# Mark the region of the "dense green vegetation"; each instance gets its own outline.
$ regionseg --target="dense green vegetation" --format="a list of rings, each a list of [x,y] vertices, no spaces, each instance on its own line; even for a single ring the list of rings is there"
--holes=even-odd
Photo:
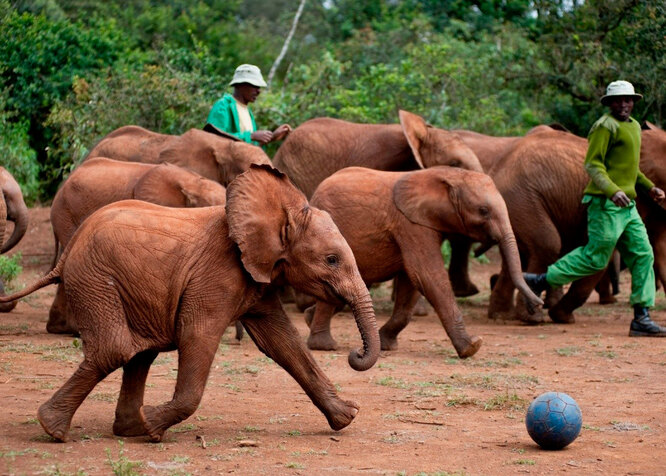
[[[621,78],[631,80],[646,99],[636,106],[634,117],[662,124],[666,115],[666,3],[662,0],[461,0],[445,2],[436,0],[308,0],[288,50],[271,83],[254,106],[260,126],[269,127],[285,121],[295,126],[316,116],[332,116],[360,122],[396,122],[399,107],[420,114],[433,124],[445,128],[465,128],[496,135],[522,134],[538,123],[558,122],[582,136],[602,109],[597,101],[608,82]],[[281,0],[122,0],[0,0],[0,151],[3,163],[19,180],[29,201],[50,199],[63,177],[80,161],[95,142],[117,127],[134,123],[162,133],[179,134],[192,127],[202,127],[211,105],[225,90],[235,67],[244,61],[259,65],[266,77],[284,45],[300,2]]]

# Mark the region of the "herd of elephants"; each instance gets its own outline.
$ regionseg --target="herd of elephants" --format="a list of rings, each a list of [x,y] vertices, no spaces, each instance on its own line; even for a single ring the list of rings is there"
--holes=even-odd
[[[37,411],[43,430],[59,441],[65,441],[75,411],[100,380],[118,368],[124,369],[112,432],[120,436],[148,436],[151,441],[160,441],[165,431],[197,410],[222,333],[235,323],[239,339],[244,328],[259,348],[292,375],[336,431],[350,424],[359,409],[356,403],[342,400],[308,349],[331,350],[338,346],[330,333],[331,317],[348,304],[362,337],[362,348],[350,351],[348,362],[355,371],[374,366],[381,350],[397,349],[397,336],[410,320],[421,294],[432,306],[460,358],[472,357],[482,345],[481,337],[468,334],[455,298],[479,292],[468,276],[468,260],[474,243],[478,254],[498,244],[502,258],[501,271],[494,281],[488,305],[488,318],[544,322],[543,306],[554,323],[574,323],[573,311],[584,303],[596,285],[601,300],[613,300],[604,272],[573,283],[566,293],[552,289],[541,299],[524,282],[522,271],[542,272],[560,256],[586,242],[586,212],[581,200],[588,177],[583,167],[588,141],[556,126],[539,125],[523,136],[497,137],[464,130],[446,130],[430,126],[418,115],[400,110],[397,124],[358,124],[330,118],[311,119],[293,130],[272,159],[258,146],[193,128],[180,136],[158,134],[136,126],[125,126],[106,135],[61,185],[51,205],[51,219],[56,245],[52,271],[9,297],[0,288],[2,312],[12,311],[18,299],[52,283],[58,286],[46,328],[47,332],[80,334],[85,358],[70,379]],[[16,181],[0,166],[0,244],[8,221],[14,222],[13,230],[1,249],[3,254],[17,244],[28,227],[28,211]],[[156,406],[144,405],[144,391],[149,369],[159,352],[178,350],[178,375],[173,400]],[[666,131],[648,123],[642,133],[640,168],[656,185],[666,190]],[[654,249],[657,283],[666,284],[666,210],[641,195],[636,199]],[[393,279],[394,307],[391,318],[378,330],[368,286]],[[312,302],[305,315],[311,331],[305,343],[282,307],[286,288],[295,290],[300,310]],[[451,241],[451,261],[447,270],[440,250],[443,240]]]

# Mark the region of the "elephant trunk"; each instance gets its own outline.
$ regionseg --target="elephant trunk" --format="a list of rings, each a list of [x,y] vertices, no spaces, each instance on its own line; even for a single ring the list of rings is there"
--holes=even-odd
[[[503,234],[500,240],[499,245],[502,256],[512,281],[516,288],[521,292],[525,299],[529,313],[534,313],[538,305],[543,305],[543,301],[531,290],[525,281],[523,276],[518,249],[515,237],[512,231],[508,231]]]
[[[364,283],[359,284],[360,289],[349,302],[352,309],[355,320],[363,341],[363,349],[352,350],[349,355],[348,360],[350,366],[357,371],[365,371],[372,367],[377,361],[380,351],[380,339],[374,311],[370,295]]]
[[[10,250],[19,242],[26,232],[28,225],[28,209],[22,199],[16,207],[16,210],[12,211],[11,216],[8,209],[7,216],[7,220],[10,220],[14,222],[14,229],[11,235],[7,241],[3,243],[0,252],[4,253]],[[2,228],[2,235],[0,235],[0,243],[4,237],[5,230]]]

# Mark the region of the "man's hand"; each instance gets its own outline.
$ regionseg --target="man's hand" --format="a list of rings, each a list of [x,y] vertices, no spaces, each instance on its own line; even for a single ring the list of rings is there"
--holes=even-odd
[[[650,197],[656,202],[659,203],[663,202],[666,197],[666,196],[663,190],[657,187],[653,187],[649,192]]]
[[[283,124],[276,128],[273,132],[273,136],[272,140],[275,141],[281,140],[289,134],[292,130],[291,126],[287,124]]]
[[[627,206],[632,202],[624,192],[620,190],[620,191],[616,192],[611,198],[611,201],[617,206],[623,208]]]
[[[258,142],[263,145],[267,144],[273,140],[273,132],[266,130],[259,130],[251,133],[251,140]]]

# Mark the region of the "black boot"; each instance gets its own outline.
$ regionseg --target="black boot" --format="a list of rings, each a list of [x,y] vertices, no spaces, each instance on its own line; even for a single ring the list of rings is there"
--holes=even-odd
[[[548,290],[551,287],[546,279],[546,273],[537,274],[533,273],[523,273],[523,276],[526,283],[534,293],[538,296],[544,291]]]
[[[631,323],[630,327],[629,336],[661,337],[666,337],[666,328],[660,326],[651,319],[647,308],[639,305],[634,305],[634,318]]]

